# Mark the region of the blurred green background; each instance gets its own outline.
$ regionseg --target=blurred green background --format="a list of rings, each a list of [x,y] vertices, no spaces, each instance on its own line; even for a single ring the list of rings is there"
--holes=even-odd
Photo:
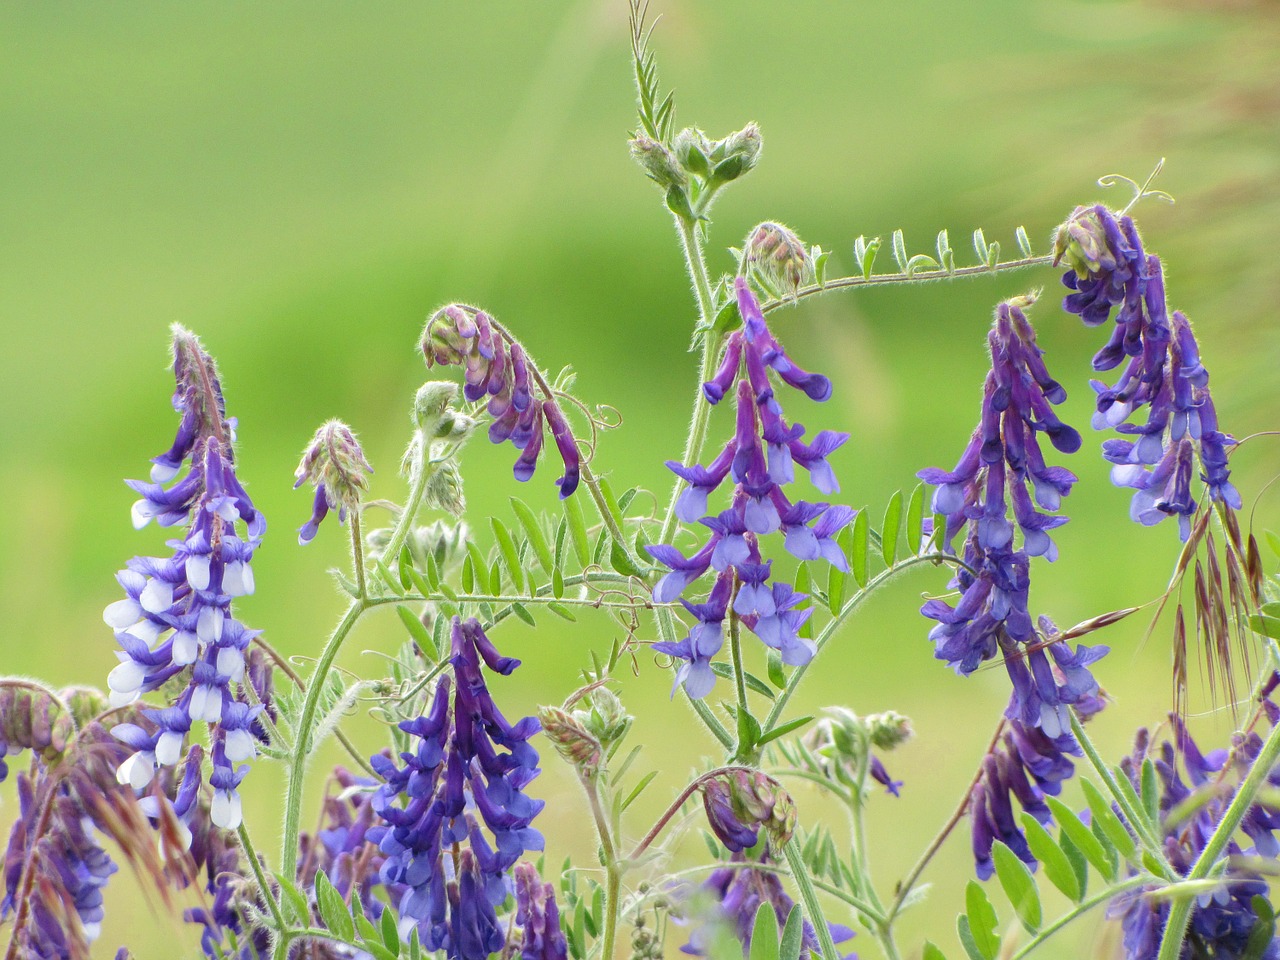
[[[298,451],[321,420],[338,415],[358,429],[375,466],[374,495],[396,499],[410,397],[426,374],[414,346],[424,315],[448,299],[480,303],[520,335],[546,366],[573,365],[582,398],[618,408],[625,424],[602,439],[596,463],[619,491],[636,484],[668,494],[664,459],[679,455],[695,373],[686,349],[693,311],[668,214],[625,150],[634,119],[624,1],[488,3],[4,4],[0,13],[0,489],[8,506],[0,525],[1,671],[100,685],[117,649],[99,614],[119,594],[111,574],[132,554],[162,551],[162,533],[131,531],[123,477],[140,477],[173,436],[166,326],[177,320],[198,332],[221,364],[230,412],[241,419],[240,473],[272,526],[256,562],[258,590],[238,610],[287,653],[314,656],[342,606],[324,571],[346,557],[336,526],[305,551],[294,544],[311,498],[290,488]],[[661,78],[677,90],[678,120],[719,136],[757,119],[767,141],[761,166],[718,204],[710,245],[714,272],[756,221],[777,218],[834,253],[832,273],[850,270],[852,239],[904,230],[914,253],[946,226],[963,261],[975,226],[1010,250],[1021,223],[1041,247],[1076,203],[1129,198],[1094,182],[1109,171],[1142,179],[1161,156],[1175,207],[1147,201],[1136,211],[1149,247],[1166,258],[1171,300],[1196,322],[1224,428],[1240,436],[1280,425],[1274,250],[1280,234],[1280,6],[1273,2],[1157,3],[908,0],[894,4],[653,1]],[[837,394],[824,408],[791,400],[787,410],[812,428],[849,428],[855,437],[836,462],[847,502],[874,511],[921,466],[952,464],[976,418],[987,318],[997,300],[1042,284],[1048,292],[1035,312],[1051,367],[1072,392],[1067,419],[1086,425],[1088,359],[1102,338],[1059,311],[1056,272],[830,295],[776,315],[775,328],[799,362],[832,375]],[[882,891],[889,892],[960,796],[1008,693],[1003,670],[959,680],[931,658],[918,597],[943,588],[937,570],[904,577],[850,624],[802,692],[804,710],[840,702],[864,713],[892,707],[913,717],[919,736],[888,762],[907,787],[872,810],[872,858]],[[1038,565],[1033,606],[1066,624],[1156,595],[1179,548],[1174,527],[1136,528],[1087,436],[1056,566]],[[496,639],[526,665],[497,689],[508,716],[566,696],[589,649],[606,650],[619,631],[604,616],[534,632],[512,623]],[[1117,701],[1095,735],[1118,758],[1137,723],[1158,721],[1170,700],[1166,630],[1141,649],[1138,618],[1107,631],[1114,652],[1097,672]],[[644,656],[620,686],[659,779],[648,796],[651,814],[713,745],[667,697],[670,680]],[[111,885],[100,956],[127,942],[143,960],[195,954],[198,932],[152,910],[126,871]],[[539,509],[555,506],[554,463],[519,490],[509,476],[514,453],[477,441],[465,453],[472,524],[487,547],[488,515],[517,493]],[[963,829],[931,868],[935,895],[904,918],[902,942],[912,956],[926,934],[957,956],[953,920],[971,864]],[[552,754],[535,789],[552,801],[542,819],[553,856],[592,862],[580,796]],[[250,823],[274,856],[280,778],[262,762],[247,781]],[[1273,440],[1244,447],[1232,463],[1248,508],[1280,463]],[[373,674],[401,627],[376,617],[349,643],[344,665]],[[1098,916],[1047,950],[1045,956],[1109,955],[1117,936]],[[1260,499],[1258,525],[1278,527],[1275,496]],[[823,809],[808,788],[796,788],[802,819]],[[1201,720],[1206,736],[1224,740],[1230,718]],[[372,750],[379,732],[358,717],[352,732]],[[11,782],[0,791],[0,826],[15,810]],[[673,864],[693,864],[702,845],[693,838]],[[855,944],[865,958],[878,953],[866,935]]]

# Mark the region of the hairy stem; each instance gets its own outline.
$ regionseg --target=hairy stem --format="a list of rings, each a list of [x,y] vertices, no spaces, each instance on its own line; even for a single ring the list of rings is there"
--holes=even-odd
[[[791,875],[819,941],[821,956],[827,960],[839,960],[840,955],[836,948],[815,890],[794,839],[783,846],[783,851],[790,869]]]
[[[260,897],[265,903],[275,924],[275,935],[282,937],[287,925],[281,912],[280,907],[273,894],[251,839],[246,825],[242,822],[236,830],[244,856],[249,864],[260,892]]]
[[[366,598],[368,594],[366,580],[363,545],[361,531],[361,520],[359,510],[351,510],[350,523],[350,535],[352,558],[359,598]],[[399,550],[394,554],[388,554],[389,559],[394,560],[399,557]]]
[[[1280,759],[1280,724],[1273,727],[1256,759],[1186,877],[1187,880],[1198,880],[1206,877],[1222,855],[1261,788],[1266,784],[1271,773]],[[1179,956],[1194,902],[1194,897],[1186,896],[1173,901],[1159,951],[1156,960],[1174,960]]]
[[[588,797],[600,845],[600,857],[606,873],[603,929],[601,939],[601,960],[613,960],[620,901],[621,876],[623,867],[619,862],[611,825],[600,799],[596,777],[583,777],[582,782]]]
[[[1072,910],[1040,930],[1035,936],[1012,955],[1009,960],[1021,960],[1063,928],[1095,907],[1109,901],[1119,894],[1153,882],[1154,878],[1146,873],[1125,880],[1078,903]]]
[[[696,778],[677,796],[633,850],[628,859],[634,860],[640,857],[684,804],[702,784],[716,777],[736,772],[755,773],[755,768],[736,764],[719,767]]]

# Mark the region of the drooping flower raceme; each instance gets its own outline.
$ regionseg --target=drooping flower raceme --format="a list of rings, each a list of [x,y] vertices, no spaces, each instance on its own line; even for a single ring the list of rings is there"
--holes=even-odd
[[[1115,309],[1115,326],[1106,345],[1093,358],[1093,368],[1100,372],[1121,368],[1119,379],[1111,386],[1093,380],[1098,402],[1092,425],[1098,429],[1114,428],[1129,439],[1110,439],[1103,444],[1103,456],[1113,464],[1111,475],[1114,484],[1134,489],[1130,516],[1148,526],[1177,515],[1183,541],[1189,536],[1191,516],[1197,507],[1190,488],[1195,459],[1211,499],[1234,509],[1241,508],[1241,497],[1229,480],[1226,449],[1236,441],[1220,430],[1199,348],[1187,318],[1180,311],[1167,312],[1162,265],[1158,257],[1145,252],[1133,221],[1127,214],[1118,219],[1105,206],[1079,207],[1057,233],[1054,253],[1070,267],[1062,281],[1073,292],[1064,299],[1064,308],[1091,326],[1104,324]],[[1146,407],[1147,423],[1130,422],[1134,414]]]
[[[307,543],[316,535],[319,525],[331,510],[338,510],[340,524],[345,521],[348,512],[359,508],[360,500],[367,488],[365,474],[373,472],[356,437],[347,425],[338,420],[330,420],[320,427],[305,450],[295,474],[295,489],[310,481],[315,487],[312,518],[299,530],[299,543]]]
[[[1257,759],[1263,743],[1257,733],[1235,736],[1232,751],[1216,750],[1203,755],[1178,717],[1171,716],[1172,738],[1153,751],[1147,730],[1138,731],[1133,753],[1120,764],[1138,790],[1144,761],[1152,760],[1160,787],[1159,811],[1166,859],[1179,876],[1187,876],[1235,795],[1235,786]],[[1211,868],[1209,875],[1218,878],[1220,885],[1197,896],[1180,958],[1240,958],[1246,955],[1258,917],[1251,902],[1255,896],[1269,897],[1267,880],[1251,868],[1250,859],[1274,858],[1279,849],[1274,832],[1280,825],[1280,810],[1256,802],[1246,813],[1240,829],[1253,841],[1253,849],[1245,849],[1233,838],[1222,851],[1225,869]],[[1170,913],[1169,899],[1148,896],[1149,889],[1141,888],[1121,894],[1109,906],[1108,915],[1121,921],[1127,960],[1155,960]],[[1251,955],[1266,960],[1280,960],[1280,939],[1273,939]],[[1268,778],[1272,788],[1280,782],[1280,776],[1273,771]],[[1185,812],[1183,816],[1169,817],[1175,808]]]
[[[697,622],[682,641],[654,643],[653,649],[685,661],[675,677],[693,699],[705,696],[715,683],[710,661],[720,649],[731,596],[735,613],[766,645],[778,651],[784,664],[806,664],[814,654],[813,643],[799,634],[811,611],[795,609],[807,598],[788,584],[771,580],[771,562],[761,555],[759,536],[782,532],[786,551],[801,560],[825,560],[846,571],[848,562],[833,538],[855,515],[848,506],[789,500],[782,487],[794,482],[796,464],[809,472],[811,483],[824,494],[838,493],[838,485],[826,457],[848,440],[848,434],[822,430],[806,445],[803,426],[785,421],[768,372],[815,400],[825,401],[833,392],[828,378],[797,367],[768,329],[755,296],[741,276],[734,283],[743,326],[728,336],[720,368],[702,388],[707,401],[715,405],[733,390],[736,406],[736,433],[707,467],[668,461],[667,466],[688,484],[677,501],[676,514],[684,522],[700,522],[712,532],[705,544],[689,558],[669,544],[646,547],[651,556],[671,570],[653,588],[653,599],[662,604],[679,598]],[[704,604],[693,604],[680,595],[710,569],[716,570],[716,580]],[[708,516],[708,498],[729,477],[734,483],[729,509]]]
[[[1006,715],[1055,739],[1069,728],[1068,706],[1098,691],[1087,665],[1106,653],[1106,648],[1079,646],[1074,654],[1065,642],[1041,644],[1028,608],[1030,556],[1053,560],[1058,552],[1048,532],[1068,519],[1055,513],[1077,478],[1068,470],[1046,464],[1037,436],[1043,433],[1060,452],[1073,453],[1080,445],[1079,433],[1059,420],[1051,406],[1063,402],[1067,393],[1049,374],[1023,307],[1032,302],[1023,298],[1000,304],[988,339],[993,364],[984,384],[981,421],[953,472],[929,467],[917,476],[936,487],[932,508],[947,519],[943,542],[948,551],[961,528],[967,530],[960,565],[952,584],[962,592],[955,606],[939,599],[927,601],[920,612],[938,622],[930,634],[937,656],[962,674],[971,674],[982,662],[1002,653],[1016,692]]]
[[[501,947],[504,937],[495,912],[510,892],[510,870],[525,851],[542,849],[543,837],[530,824],[544,804],[527,796],[522,790],[539,773],[537,753],[527,740],[540,728],[535,716],[511,724],[502,716],[487,690],[481,664],[497,674],[510,675],[520,661],[500,655],[475,619],[453,619],[451,675],[439,679],[427,715],[400,724],[416,741],[414,751],[402,753],[403,768],[381,755],[371,761],[384,782],[370,801],[382,823],[366,832],[386,858],[379,873],[384,884],[400,886],[399,916],[417,924],[423,946],[430,951],[444,949],[452,959],[482,960]]]
[[[521,452],[513,468],[516,479],[523,482],[532,478],[543,446],[544,427],[549,428],[564,465],[564,475],[556,481],[562,499],[572,494],[579,483],[580,455],[566,419],[556,399],[537,388],[529,361],[521,345],[505,335],[484,311],[462,304],[450,304],[429,316],[420,344],[428,367],[435,365],[465,365],[464,397],[474,404],[487,397],[486,409],[494,419],[489,428],[489,438],[496,445],[508,440]]]
[[[119,778],[141,792],[150,782],[158,765],[171,766],[179,761],[192,724],[203,722],[210,726],[214,824],[234,829],[241,821],[238,787],[249,767],[242,763],[256,755],[253,727],[262,704],[251,705],[245,687],[245,650],[257,634],[233,617],[232,602],[254,591],[251,559],[266,526],[236,476],[233,448],[235,421],[227,418],[216,366],[192,333],[175,325],[173,340],[175,391],[172,404],[182,417],[172,448],[154,459],[150,482],[128,481],[141,498],[133,506],[134,525],[140,529],[153,519],[162,527],[186,526],[183,539],[168,541],[173,553],[167,557],[136,556],[117,577],[127,596],[109,605],[103,615],[121,645],[120,663],[107,677],[113,705],[123,705],[185,673],[186,687],[170,707],[143,712],[158,726],[153,734],[135,724],[121,724],[112,730],[133,752],[119,768]],[[185,466],[187,474],[167,488]]]

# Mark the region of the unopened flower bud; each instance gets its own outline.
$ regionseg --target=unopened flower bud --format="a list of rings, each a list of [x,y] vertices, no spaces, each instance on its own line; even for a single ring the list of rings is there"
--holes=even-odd
[[[685,128],[678,133],[673,140],[672,147],[676,160],[688,172],[704,179],[711,175],[711,164],[709,158],[714,146],[699,129]]]
[[[538,710],[543,732],[565,760],[569,762],[583,778],[593,778],[598,774],[603,758],[603,750],[600,743],[574,715],[558,707],[545,705]]]
[[[626,710],[621,701],[611,690],[600,686],[589,694],[590,710],[574,711],[574,715],[583,726],[607,749],[626,734],[630,727],[633,719]]]
[[[420,432],[430,438],[446,437],[453,431],[457,415],[452,408],[458,397],[459,388],[457,384],[449,381],[429,381],[421,386],[416,393],[412,414],[413,422]]]
[[[365,474],[373,472],[354,434],[347,425],[338,420],[330,420],[319,428],[304,453],[296,474],[295,489],[309,481],[314,485],[316,492],[311,519],[299,531],[299,543],[305,543],[314,538],[320,523],[331,509],[338,509],[340,522],[344,520],[348,511],[358,509],[362,496],[368,490]]]
[[[776,846],[784,845],[794,832],[796,817],[794,802],[779,782],[761,771],[751,771],[738,769],[705,781],[702,785],[704,807],[712,830],[725,846],[735,853],[753,846],[758,842],[760,829],[764,829],[771,842]]]
[[[722,182],[729,182],[749,172],[757,164],[762,148],[763,142],[758,126],[753,122],[713,145],[710,156],[713,166],[711,174],[712,179]]]
[[[813,276],[813,267],[804,245],[796,234],[783,225],[772,222],[763,222],[753,229],[747,239],[745,249],[746,262],[766,278],[780,284],[784,284],[793,291]]]
[[[682,187],[687,184],[687,177],[678,160],[667,147],[660,142],[644,135],[640,135],[629,141],[631,155],[651,179],[665,189],[675,186]]]
[[[1075,271],[1078,277],[1084,278],[1101,270],[1112,270],[1115,266],[1115,259],[1111,252],[1106,235],[1106,228],[1093,207],[1077,207],[1069,219],[1056,229],[1053,248],[1055,263],[1064,262]]]
[[[892,711],[887,711],[883,713],[870,715],[865,718],[872,745],[883,750],[891,750],[909,740],[914,734],[909,718]]]

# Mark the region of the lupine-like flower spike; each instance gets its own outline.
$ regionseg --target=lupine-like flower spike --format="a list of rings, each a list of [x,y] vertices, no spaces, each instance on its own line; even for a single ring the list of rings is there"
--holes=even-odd
[[[319,428],[305,450],[295,474],[295,489],[310,481],[315,489],[312,518],[299,530],[299,543],[309,543],[317,533],[319,525],[330,510],[338,510],[340,524],[345,521],[348,511],[358,510],[361,499],[367,490],[366,473],[373,472],[356,437],[347,425],[338,420],[330,420]]]
[[[183,416],[172,448],[154,460],[152,482],[128,481],[141,498],[133,506],[134,525],[141,528],[153,518],[163,527],[186,525],[184,539],[168,541],[173,553],[167,557],[135,557],[117,577],[127,596],[109,605],[103,614],[123,650],[116,655],[121,662],[108,676],[112,705],[124,705],[185,671],[188,685],[169,708],[143,711],[158,727],[153,733],[131,723],[115,726],[112,733],[134,751],[119,769],[120,780],[142,791],[158,767],[177,764],[192,723],[204,722],[211,725],[215,824],[232,829],[241,822],[237,787],[248,767],[237,766],[257,753],[250,732],[262,705],[250,705],[245,689],[245,651],[256,634],[233,617],[232,602],[254,591],[251,559],[266,526],[236,476],[233,448],[235,421],[227,418],[216,366],[192,333],[175,325],[173,332],[174,369],[177,385],[173,403]],[[164,484],[175,478],[185,462],[188,473],[167,489]]]
[[[565,468],[563,476],[557,480],[562,500],[572,494],[579,483],[580,453],[557,399],[538,388],[523,348],[499,330],[484,311],[465,305],[451,304],[435,312],[428,320],[420,343],[428,368],[437,365],[465,365],[464,397],[473,404],[487,398],[486,409],[494,419],[488,430],[490,441],[499,444],[509,439],[521,453],[512,469],[517,480],[524,482],[532,478],[543,445],[545,428],[549,429]]]
[[[1143,761],[1152,759],[1160,788],[1159,811],[1164,837],[1164,857],[1179,876],[1187,876],[1234,797],[1235,786],[1257,759],[1263,743],[1257,732],[1233,737],[1233,749],[1202,754],[1178,716],[1171,715],[1172,739],[1153,751],[1147,730],[1138,730],[1134,751],[1120,766],[1139,790]],[[1280,811],[1256,802],[1246,813],[1240,829],[1255,843],[1251,850],[1245,850],[1232,838],[1221,854],[1226,869],[1212,868],[1209,874],[1220,879],[1219,886],[1197,896],[1181,957],[1243,958],[1258,918],[1251,903],[1255,896],[1269,897],[1266,878],[1250,869],[1250,858],[1273,858],[1278,850],[1273,832],[1280,824]],[[1155,960],[1169,915],[1169,900],[1148,896],[1149,890],[1141,888],[1120,894],[1109,906],[1108,916],[1120,918],[1127,960]],[[1258,953],[1248,954],[1268,960],[1280,960],[1280,939],[1274,939]],[[1185,817],[1168,818],[1174,808],[1190,811]],[[1268,778],[1272,787],[1280,781],[1280,776],[1273,771]]]
[[[783,927],[795,904],[783,888],[779,876],[771,871],[752,869],[755,862],[768,867],[773,861],[767,848],[754,860],[744,851],[733,852],[727,865],[714,871],[701,886],[701,890],[715,898],[714,914],[707,920],[729,926],[743,946],[743,955],[748,957],[758,908],[766,904],[773,908],[779,929]],[[706,922],[692,929],[689,942],[681,948],[682,952],[698,956],[705,956],[711,944]],[[804,919],[801,958],[819,954],[818,935],[809,920]],[[833,943],[841,943],[853,939],[854,931],[846,926],[828,923]],[[844,960],[856,960],[856,955],[850,954]]]
[[[1097,686],[1086,666],[1106,653],[1108,648],[1080,646],[1074,654],[1064,642],[1040,644],[1028,607],[1029,557],[1041,555],[1052,561],[1058,552],[1048,532],[1066,522],[1067,517],[1052,515],[1077,479],[1068,469],[1047,466],[1037,436],[1043,432],[1060,452],[1073,453],[1080,445],[1079,433],[1058,419],[1051,406],[1063,402],[1067,393],[1049,374],[1023,308],[1033,301],[1022,297],[999,305],[989,341],[993,366],[985,381],[980,422],[953,472],[930,467],[917,475],[935,488],[933,510],[946,518],[945,545],[949,551],[956,533],[966,528],[961,566],[951,584],[962,592],[955,606],[939,599],[929,600],[920,611],[938,623],[930,633],[936,655],[962,674],[971,674],[984,661],[1002,653],[1016,692],[1007,715],[1029,726],[1042,726],[1047,737],[1057,738],[1070,726],[1066,707],[1096,693]],[[1015,541],[1015,524],[1021,536],[1020,549]]]
[[[426,716],[399,725],[417,741],[414,751],[402,753],[403,768],[381,755],[371,761],[385,782],[372,797],[372,808],[382,822],[366,832],[386,858],[379,873],[384,883],[402,888],[398,909],[401,918],[416,923],[426,950],[446,950],[450,958],[484,960],[504,942],[495,911],[510,893],[510,870],[525,850],[542,850],[543,838],[530,824],[544,804],[525,795],[523,789],[539,772],[537,753],[527,741],[540,727],[533,716],[512,725],[501,715],[488,692],[481,666],[508,676],[520,662],[500,655],[474,618],[464,622],[455,617],[452,626],[452,678],[440,678]]]
[[[847,434],[822,430],[809,445],[803,442],[804,426],[785,422],[768,371],[818,402],[830,398],[830,380],[797,367],[768,329],[755,296],[743,278],[735,280],[738,306],[745,325],[728,336],[721,364],[715,376],[702,387],[707,401],[715,405],[733,389],[736,404],[735,435],[707,467],[668,461],[667,466],[688,484],[677,500],[676,515],[685,522],[699,521],[712,532],[704,546],[688,558],[671,545],[648,546],[650,555],[671,570],[653,587],[653,599],[663,604],[679,598],[698,622],[682,641],[654,643],[653,650],[684,660],[675,678],[695,700],[708,694],[715,680],[709,664],[722,645],[722,626],[736,579],[739,584],[733,608],[744,624],[789,665],[807,664],[815,651],[812,642],[798,635],[811,611],[794,609],[807,598],[783,582],[770,582],[771,561],[762,557],[758,537],[782,531],[785,550],[801,560],[824,559],[844,571],[848,562],[833,540],[854,517],[850,507],[789,500],[782,487],[794,481],[795,463],[808,471],[814,487],[828,495],[840,489],[825,458],[849,439]],[[705,603],[693,604],[679,596],[712,567],[718,573]],[[731,477],[734,485],[728,510],[707,516],[709,496]]]
[[[1211,499],[1234,509],[1241,508],[1241,497],[1229,480],[1226,451],[1235,439],[1220,431],[1198,345],[1187,319],[1180,311],[1167,312],[1163,273],[1159,258],[1144,251],[1134,222],[1126,214],[1118,219],[1103,205],[1078,208],[1059,229],[1055,241],[1055,256],[1069,266],[1062,282],[1075,292],[1064,298],[1063,307],[1092,326],[1105,323],[1116,306],[1115,326],[1107,343],[1093,358],[1094,369],[1101,372],[1121,367],[1120,377],[1113,387],[1093,380],[1097,398],[1094,428],[1112,428],[1132,439],[1110,439],[1103,444],[1103,455],[1112,465],[1112,482],[1134,490],[1130,517],[1149,526],[1177,515],[1182,539],[1189,537],[1190,517],[1198,508],[1190,486],[1196,457]],[[1129,422],[1134,413],[1146,407],[1147,423]]]
[[[567,942],[560,925],[558,908],[552,884],[543,882],[534,866],[522,860],[514,869],[516,912],[515,921],[521,929],[520,952],[522,960],[567,960]]]

